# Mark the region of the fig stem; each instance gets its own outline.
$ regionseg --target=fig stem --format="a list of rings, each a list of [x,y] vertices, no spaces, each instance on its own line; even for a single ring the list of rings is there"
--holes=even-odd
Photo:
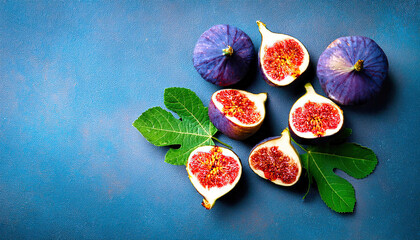
[[[267,27],[265,26],[267,25],[262,22],[258,20],[256,22],[259,27]]]
[[[307,82],[309,83],[306,83],[304,87],[306,88],[304,89],[308,92],[306,93],[316,93],[311,83]]]
[[[271,31],[269,31],[264,23],[258,20],[258,21],[255,22],[257,23],[259,30],[260,33],[263,37],[266,33],[267,34],[271,33]]]
[[[354,65],[353,67],[356,71],[361,72],[359,71],[363,70],[363,68],[364,60],[358,60]]]
[[[229,149],[233,149],[231,148],[233,147],[221,141],[215,137],[212,137],[212,139],[225,146],[229,148]]]
[[[228,45],[229,46],[221,51],[223,51],[223,55],[231,56],[233,53],[233,48],[232,47]]]

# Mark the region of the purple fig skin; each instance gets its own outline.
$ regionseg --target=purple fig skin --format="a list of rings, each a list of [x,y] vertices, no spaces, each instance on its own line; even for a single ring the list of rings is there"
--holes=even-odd
[[[239,126],[230,120],[217,108],[213,102],[214,101],[210,101],[208,113],[210,120],[217,129],[225,135],[232,139],[237,140],[243,140],[249,137],[255,133],[260,127],[262,123],[255,127],[249,128],[241,126]]]
[[[388,70],[388,61],[386,55],[376,42],[369,38],[361,36],[349,36],[339,38],[332,42],[321,55],[318,61],[317,70],[317,75],[324,92],[334,101],[342,105],[353,105],[365,103],[377,94],[380,90],[384,80],[387,76]],[[362,60],[362,68],[358,68],[356,64],[360,60]]]
[[[243,79],[248,71],[255,56],[254,46],[248,35],[241,30],[233,26],[220,24],[213,26],[201,35],[196,44],[193,55],[193,62],[194,66],[200,75],[207,81],[220,86],[228,86],[236,83]],[[228,49],[230,45],[233,51],[232,55],[224,54],[224,49]]]

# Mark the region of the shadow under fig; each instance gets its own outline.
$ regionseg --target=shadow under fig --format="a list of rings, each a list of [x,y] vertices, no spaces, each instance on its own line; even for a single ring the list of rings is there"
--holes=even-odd
[[[314,65],[312,61],[310,61],[308,67],[305,72],[291,83],[290,85],[282,87],[286,89],[285,93],[290,95],[290,97],[297,100],[300,96],[303,96],[306,92],[304,85],[309,82],[313,85],[314,85],[314,80],[316,75],[316,71]]]
[[[249,186],[247,182],[247,178],[246,174],[243,173],[246,171],[243,171],[240,179],[236,186],[229,192],[225,195],[223,196],[219,199],[216,201],[220,201],[222,203],[229,205],[235,205],[245,197],[248,192],[249,188]],[[242,161],[242,167],[245,168],[244,164]]]
[[[230,86],[228,86],[228,88],[245,90],[249,88],[254,81],[256,80],[259,73],[258,68],[258,59],[256,58],[254,58],[251,63],[248,71],[243,79],[237,83]]]
[[[396,93],[397,86],[393,80],[394,79],[392,75],[388,74],[387,79],[386,77],[384,81],[382,87],[380,91],[377,95],[373,96],[370,100],[363,104],[357,105],[345,106],[345,109],[352,111],[362,112],[364,114],[373,114],[384,111],[391,102],[393,102],[395,97]]]

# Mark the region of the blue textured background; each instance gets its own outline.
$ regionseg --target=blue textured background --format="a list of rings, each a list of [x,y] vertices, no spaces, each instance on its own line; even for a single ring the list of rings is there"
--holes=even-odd
[[[0,239],[282,239],[420,239],[419,138],[420,134],[419,107],[420,81],[419,60],[419,1],[253,1],[238,3],[234,1],[203,2],[199,1],[149,2],[33,2],[1,1],[0,6]],[[260,132],[251,139],[243,142],[231,140],[222,135],[217,136],[232,146],[243,161],[244,168],[243,177],[236,188],[218,201],[212,210],[207,211],[200,204],[201,198],[189,181],[184,167],[164,164],[164,156],[168,148],[152,146],[131,124],[143,112],[153,106],[163,106],[163,93],[165,88],[173,86],[191,88],[207,105],[212,93],[220,88],[202,80],[192,65],[192,52],[199,35],[213,25],[223,23],[239,27],[251,37],[257,50],[260,45],[260,37],[255,20],[264,21],[271,30],[291,35],[301,40],[310,51],[312,68],[296,84],[282,88],[273,88],[265,83],[254,68],[246,81],[235,86],[252,92],[267,92],[269,96],[267,106],[268,116]],[[287,114],[294,101],[304,92],[302,82],[312,81],[316,90],[323,94],[314,71],[318,57],[330,42],[339,37],[348,35],[363,35],[373,39],[384,49],[390,63],[389,76],[380,95],[364,106],[343,107],[347,126],[353,129],[351,140],[372,148],[377,155],[379,163],[373,174],[363,180],[356,180],[337,170],[338,174],[349,180],[356,190],[357,203],[353,214],[338,214],[330,210],[322,201],[314,186],[304,201],[306,181],[292,188],[282,188],[261,179],[251,171],[246,160],[250,149],[260,140],[280,133],[287,125]]]

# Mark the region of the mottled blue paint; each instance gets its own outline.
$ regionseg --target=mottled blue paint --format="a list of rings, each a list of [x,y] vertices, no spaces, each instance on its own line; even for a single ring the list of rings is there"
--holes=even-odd
[[[9,1],[0,3],[0,239],[317,239],[419,239],[420,217],[419,160],[419,111],[416,105],[420,94],[419,2],[415,0],[403,1],[256,1],[212,1],[135,2],[109,1]],[[255,175],[247,164],[248,153],[255,144],[268,137],[279,135],[286,126],[290,107],[304,92],[303,84],[296,83],[281,89],[268,86],[257,73],[248,75],[248,80],[236,87],[252,92],[268,92],[267,116],[259,132],[245,142],[235,141],[223,135],[216,136],[232,146],[242,161],[244,169],[240,182],[230,193],[220,199],[210,212],[201,207],[202,198],[190,183],[184,166],[174,166],[164,163],[167,147],[156,147],[147,142],[131,124],[141,113],[154,106],[164,107],[163,94],[166,87],[184,87],[192,89],[207,106],[211,95],[221,88],[202,79],[193,66],[191,59],[197,39],[207,29],[216,24],[231,24],[246,32],[258,50],[261,37],[255,23],[258,19],[269,25],[271,30],[294,36],[306,44],[313,66],[330,42],[341,36],[360,35],[375,39],[389,59],[389,74],[379,95],[365,105],[343,107],[347,126],[354,130],[350,140],[369,147],[377,154],[379,165],[368,178],[356,180],[337,170],[338,174],[349,180],[355,188],[357,200],[354,214],[336,214],[327,208],[314,187],[303,201],[306,190],[304,174],[300,185],[286,189],[267,182]],[[304,80],[312,81],[316,92],[322,92],[314,72],[309,71]]]

